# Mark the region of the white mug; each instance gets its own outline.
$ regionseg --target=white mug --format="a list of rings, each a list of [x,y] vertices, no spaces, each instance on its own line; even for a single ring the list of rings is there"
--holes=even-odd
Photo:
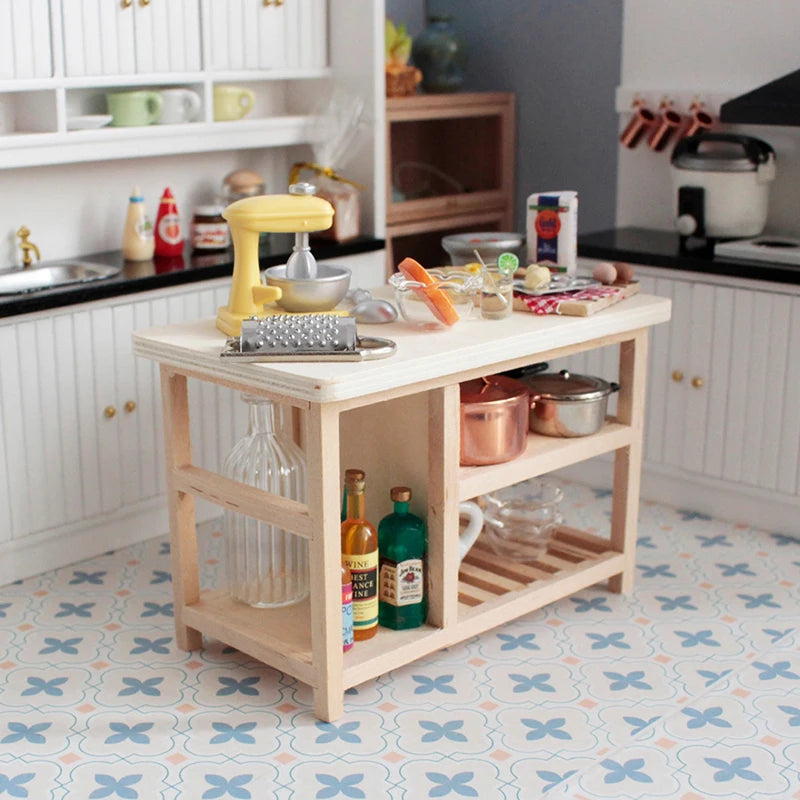
[[[158,124],[177,124],[190,122],[196,119],[201,109],[201,100],[199,95],[190,89],[180,88],[169,88],[160,91],[163,102],[161,115],[158,120]]]
[[[464,501],[459,504],[459,514],[469,518],[467,525],[459,534],[459,562],[463,559],[475,542],[482,530],[484,521],[484,517],[482,509],[475,503],[471,501]]]

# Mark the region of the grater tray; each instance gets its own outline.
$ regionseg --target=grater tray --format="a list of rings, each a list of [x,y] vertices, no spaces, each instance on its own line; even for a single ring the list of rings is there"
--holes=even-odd
[[[241,321],[241,336],[228,339],[220,357],[248,362],[289,361],[355,361],[379,359],[392,355],[396,349],[395,341],[378,337],[358,337],[355,318],[330,314],[312,313],[274,315],[263,318],[255,317]]]

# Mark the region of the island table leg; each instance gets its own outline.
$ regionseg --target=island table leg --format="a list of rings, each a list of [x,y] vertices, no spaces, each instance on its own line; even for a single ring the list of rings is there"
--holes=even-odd
[[[169,513],[171,564],[176,639],[178,646],[185,650],[199,649],[202,645],[202,633],[187,626],[182,621],[184,607],[199,601],[199,574],[194,496],[175,489],[175,469],[191,464],[191,454],[187,378],[162,365],[160,369],[161,381],[166,467],[167,493]]]
[[[632,591],[635,574],[635,563],[644,423],[648,330],[644,329],[636,332],[633,338],[620,343],[619,374],[620,388],[617,407],[617,421],[631,426],[634,434],[630,445],[618,449],[615,454],[611,522],[611,548],[624,554],[623,572],[608,579],[611,592],[626,593]]]

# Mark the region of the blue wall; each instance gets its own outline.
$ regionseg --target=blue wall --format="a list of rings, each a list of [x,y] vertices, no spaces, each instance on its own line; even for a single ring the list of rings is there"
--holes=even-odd
[[[408,0],[386,0],[386,14],[397,22],[405,22],[412,36],[422,29],[427,13],[449,13],[470,54],[464,90],[515,92],[517,100],[517,157],[516,228],[525,231],[525,199],[532,192],[566,189],[579,191],[579,233],[615,227],[618,117],[614,109],[614,93],[620,78],[622,0],[426,0]]]

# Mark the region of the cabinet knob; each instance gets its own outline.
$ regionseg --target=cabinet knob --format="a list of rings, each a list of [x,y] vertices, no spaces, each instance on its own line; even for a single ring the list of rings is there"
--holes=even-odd
[[[263,0],[262,5],[264,6],[262,7],[267,7],[271,5],[272,4],[272,0]]]
[[[680,382],[683,380],[684,376],[683,372],[679,370],[674,370],[671,375],[673,382]]]
[[[152,0],[139,0],[139,2],[140,6],[145,7],[149,5],[151,1]]]
[[[692,378],[691,385],[695,388],[700,388],[703,386],[703,382],[702,378],[696,376]]]
[[[120,4],[121,8],[125,9],[131,7],[133,3],[133,0],[121,0]]]
[[[132,400],[130,400],[125,403],[124,408],[127,413],[129,413],[133,412],[136,408],[136,402]]]
[[[116,414],[116,407],[112,405],[108,405],[104,410],[104,416],[109,419],[113,418]]]

